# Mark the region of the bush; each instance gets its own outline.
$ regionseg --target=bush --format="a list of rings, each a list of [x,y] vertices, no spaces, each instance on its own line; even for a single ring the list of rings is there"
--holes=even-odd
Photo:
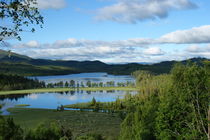
[[[65,128],[62,126],[60,126],[56,123],[52,123],[48,126],[47,126],[43,124],[39,125],[36,129],[32,130],[29,131],[26,135],[25,140],[57,140],[61,139],[66,140],[71,140],[72,138],[72,134],[70,130]]]
[[[15,124],[12,118],[9,118],[5,120],[1,115],[0,117],[0,140],[22,140],[23,138],[23,131],[20,127],[20,126]]]
[[[104,140],[102,136],[100,134],[90,133],[92,134],[88,134],[84,136],[80,136],[75,139],[77,140]]]

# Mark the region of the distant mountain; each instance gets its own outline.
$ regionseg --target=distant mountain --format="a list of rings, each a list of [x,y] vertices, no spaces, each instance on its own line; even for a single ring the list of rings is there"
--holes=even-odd
[[[69,74],[87,72],[106,72],[110,74],[114,74],[119,75],[119,74],[128,75],[137,70],[147,70],[152,72],[156,74],[166,73],[170,72],[170,71],[172,67],[178,61],[166,61],[154,64],[141,64],[137,63],[121,64],[107,64],[100,61],[70,61],[58,60],[36,59],[30,58],[30,57],[14,53],[13,52],[9,58],[9,52],[4,51],[0,49],[0,73],[11,74],[15,74],[27,76],[30,75],[58,75]],[[201,58],[193,58],[189,61],[195,62],[201,64],[201,62],[209,59]],[[185,63],[189,60],[184,60],[186,61],[182,61],[180,62]]]

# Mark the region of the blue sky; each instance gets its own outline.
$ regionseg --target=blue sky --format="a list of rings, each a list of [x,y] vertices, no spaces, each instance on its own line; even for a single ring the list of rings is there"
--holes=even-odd
[[[210,10],[210,0],[38,0],[38,5],[44,18],[44,28],[41,29],[37,27],[35,33],[26,32],[21,33],[22,41],[12,40],[7,40],[11,45],[11,51],[30,56],[35,58],[74,60],[100,60],[109,63],[146,62],[156,62],[168,60],[181,60],[194,57],[205,57],[210,58],[210,20],[209,16]]]

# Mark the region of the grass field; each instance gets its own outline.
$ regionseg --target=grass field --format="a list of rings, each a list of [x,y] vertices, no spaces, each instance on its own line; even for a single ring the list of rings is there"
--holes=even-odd
[[[13,117],[15,122],[16,123],[20,125],[23,129],[28,130],[31,128],[35,128],[36,127],[41,123],[49,123],[53,121],[58,121],[62,124],[67,126],[71,128],[73,133],[74,137],[81,135],[84,135],[88,133],[97,133],[108,139],[113,140],[117,139],[118,136],[120,131],[120,124],[122,120],[119,118],[117,114],[112,114],[96,112],[90,112],[72,111],[56,112],[58,111],[47,109],[39,109],[19,108],[10,108],[9,111],[12,115],[6,117]]]
[[[28,104],[19,104],[15,105],[15,107],[26,107],[31,105]]]
[[[4,91],[0,91],[0,95],[4,95],[17,94],[35,93],[46,92],[56,92],[69,91],[73,91],[78,89],[76,88],[43,88],[41,89],[34,89],[20,90]],[[114,90],[129,91],[137,91],[138,89],[134,87],[104,87],[92,88],[87,87],[83,88],[79,88],[79,90],[90,91],[108,90]]]

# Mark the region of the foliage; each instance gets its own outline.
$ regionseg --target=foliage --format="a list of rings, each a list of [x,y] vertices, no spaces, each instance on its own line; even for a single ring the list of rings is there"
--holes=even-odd
[[[0,140],[57,140],[61,139],[66,140],[70,140],[72,139],[72,135],[71,130],[67,128],[56,123],[52,123],[48,126],[41,124],[35,129],[24,132],[22,128],[18,125],[15,124],[12,118],[8,118],[5,120],[1,115],[0,118]]]
[[[45,124],[40,124],[36,129],[28,131],[25,137],[25,140],[57,140],[61,139],[66,140],[71,140],[72,138],[72,134],[70,129],[66,128],[62,127],[64,126],[58,126],[60,125],[56,123],[52,123],[48,126],[43,125]]]
[[[80,136],[75,139],[77,140],[104,140],[102,136],[99,134],[89,133],[91,134],[88,134],[84,136]]]
[[[204,68],[198,66],[194,64],[189,66],[189,65],[185,66],[178,63],[172,70],[172,75],[173,85],[170,92],[166,93],[160,102],[160,106],[158,112],[158,116],[156,120],[157,130],[157,137],[160,139],[164,138],[171,139],[175,138],[178,139],[206,139],[208,134],[207,127],[207,114],[209,102],[209,95],[207,87],[207,74]]]
[[[0,117],[0,140],[22,140],[23,138],[23,131],[20,127],[20,126],[15,124],[12,118],[9,118],[5,120],[1,115]]]
[[[96,104],[96,100],[93,96],[91,103],[92,106],[95,106]]]
[[[104,139],[108,139],[112,140],[116,139],[119,134],[121,120],[116,113],[111,114],[99,112],[81,111],[68,111],[58,112],[54,110],[48,109],[42,109],[22,108],[12,108],[8,110],[11,114],[10,117],[14,118],[15,123],[19,124],[23,129],[24,130],[28,131],[30,129],[34,130],[38,127],[40,123],[44,123],[46,127],[50,123],[55,121],[58,122],[59,126],[64,126],[64,128],[72,130],[73,139],[74,139],[79,136],[84,135],[91,133],[101,134],[102,135]],[[8,117],[8,116],[5,116],[5,118]]]
[[[163,94],[167,89],[166,88],[172,83],[168,82],[171,76],[167,75],[163,75],[155,76],[149,73],[149,72],[142,71],[138,71],[134,73],[134,74],[136,78],[138,88],[139,88],[140,93],[136,95],[132,96],[128,94],[129,95],[126,95],[123,101],[127,111],[128,111],[128,114],[121,125],[121,132],[120,139],[125,140],[129,139],[138,140],[150,140],[155,139],[155,120],[159,103],[159,96]]]
[[[45,83],[44,82],[40,82],[36,79],[29,79],[21,76],[13,75],[8,75],[0,74],[0,90],[11,90],[28,89],[41,88],[45,87]]]
[[[146,140],[161,139],[169,140],[174,139],[207,139],[208,132],[207,131],[208,126],[207,119],[207,114],[209,102],[209,93],[207,81],[208,77],[206,69],[201,66],[194,64],[189,64],[185,65],[181,64],[176,64],[172,70],[170,75],[165,75],[153,76],[146,72],[137,72],[135,73],[138,83],[137,85],[140,89],[140,93],[134,96],[127,96],[124,100],[128,113],[121,126],[121,132],[120,139],[125,140],[130,139],[137,140],[141,140],[148,139]]]
[[[24,31],[23,28],[27,27],[31,24],[38,24],[42,26],[43,22],[43,18],[40,14],[38,10],[35,5],[37,4],[37,1],[35,0],[0,0],[0,17],[1,21],[12,23],[12,26],[2,25],[0,27],[0,41],[1,41],[8,37],[14,37],[18,39],[19,40],[21,40],[21,37],[19,36],[19,32],[23,32]],[[32,32],[36,31],[35,30],[33,27],[29,30]]]

